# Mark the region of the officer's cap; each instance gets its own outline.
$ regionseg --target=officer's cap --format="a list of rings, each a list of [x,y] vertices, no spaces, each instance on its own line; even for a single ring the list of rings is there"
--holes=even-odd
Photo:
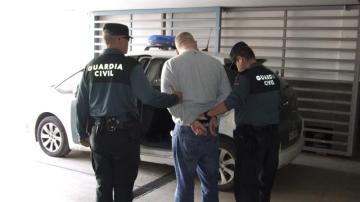
[[[103,31],[107,31],[110,35],[119,35],[124,36],[129,38],[133,38],[129,35],[129,30],[127,26],[119,23],[106,23],[103,28]]]
[[[232,47],[232,48],[230,52],[230,57],[232,61],[235,61],[236,57],[242,48],[247,47],[249,46],[245,43],[246,42],[241,41],[237,43]]]

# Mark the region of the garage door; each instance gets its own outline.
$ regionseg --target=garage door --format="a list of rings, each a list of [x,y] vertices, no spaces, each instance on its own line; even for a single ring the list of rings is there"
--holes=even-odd
[[[357,112],[359,76],[359,25],[360,21],[359,6],[322,6],[298,7],[223,8],[218,7],[212,8],[160,9],[115,11],[101,11],[93,13],[94,47],[94,56],[100,54],[105,46],[101,38],[101,28],[105,22],[120,22],[128,25],[134,38],[130,43],[130,50],[134,51],[143,50],[147,45],[147,37],[154,34],[163,35],[175,35],[182,31],[190,31],[198,41],[200,49],[208,47],[210,52],[223,52],[228,53],[232,45],[240,40],[246,41],[254,50],[258,58],[268,59],[265,64],[290,82],[297,91],[299,98],[299,110],[304,119],[305,150],[339,155],[352,156],[357,130]]]

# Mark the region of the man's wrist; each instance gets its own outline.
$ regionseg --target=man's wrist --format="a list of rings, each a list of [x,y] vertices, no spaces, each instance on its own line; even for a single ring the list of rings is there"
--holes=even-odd
[[[177,94],[173,93],[172,95],[174,95],[176,99],[176,103],[179,104],[180,100],[179,96]]]
[[[205,118],[209,120],[214,116],[210,116],[209,113],[209,111],[206,111],[204,114]]]

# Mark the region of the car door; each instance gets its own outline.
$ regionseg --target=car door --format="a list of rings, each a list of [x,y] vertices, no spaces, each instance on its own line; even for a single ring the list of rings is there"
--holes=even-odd
[[[154,88],[160,91],[161,77],[161,73],[163,65],[167,59],[168,58],[163,58],[153,57],[148,63],[148,64],[145,69],[145,74],[148,80],[153,87]],[[150,128],[154,118],[155,107],[153,107],[149,105],[141,104],[139,109],[141,116],[142,123],[143,129],[143,133],[146,134]]]
[[[152,58],[145,70],[145,74],[149,81],[155,89],[160,90],[161,74],[162,69],[163,65],[167,59],[168,58],[162,58],[154,57],[156,58]]]
[[[75,115],[76,117],[75,110],[76,96],[78,88],[81,78],[83,74],[83,69],[79,71],[78,71],[66,79],[61,83],[55,87],[57,91],[59,91],[65,94],[68,94],[71,103],[70,108],[70,119],[71,135],[72,140],[71,142],[69,138],[69,144],[75,143],[78,144],[79,142],[78,137],[78,133],[75,126]],[[66,126],[67,125],[67,121],[62,120]]]

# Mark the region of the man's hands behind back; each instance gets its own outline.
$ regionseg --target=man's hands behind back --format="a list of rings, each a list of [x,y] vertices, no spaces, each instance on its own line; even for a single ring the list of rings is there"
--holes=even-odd
[[[197,119],[193,121],[193,122],[191,125],[192,131],[197,135],[207,135],[207,134],[209,131],[211,135],[216,136],[217,134],[217,126],[218,126],[216,117],[212,117],[209,119],[208,119],[203,115],[205,114],[201,114]],[[209,129],[210,131],[207,130]]]

